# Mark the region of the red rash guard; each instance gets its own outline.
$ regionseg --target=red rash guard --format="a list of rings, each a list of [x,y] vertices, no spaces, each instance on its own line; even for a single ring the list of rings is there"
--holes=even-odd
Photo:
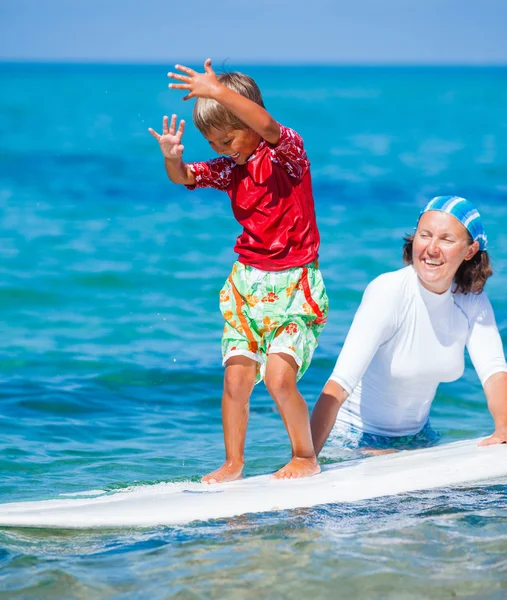
[[[234,216],[244,229],[237,239],[234,249],[238,254],[241,263],[266,271],[279,271],[305,265],[317,259],[320,240],[316,222],[309,163],[301,136],[291,129],[280,126],[280,138],[277,145],[272,145],[263,140],[244,165],[239,165],[226,156],[206,161],[188,164],[195,176],[195,186],[186,186],[190,189],[210,187],[227,192],[230,197]]]

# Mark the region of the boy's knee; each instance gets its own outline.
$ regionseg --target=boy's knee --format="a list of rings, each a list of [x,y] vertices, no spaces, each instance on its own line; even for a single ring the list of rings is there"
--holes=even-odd
[[[265,378],[265,384],[268,391],[273,398],[280,399],[282,400],[293,392],[296,387],[295,377],[290,373],[271,372],[267,371]]]
[[[232,373],[227,373],[226,371],[224,379],[224,390],[233,395],[241,388],[245,385],[243,377],[238,376],[238,374]]]
[[[241,392],[245,393],[245,389],[251,390],[255,384],[256,376],[256,369],[250,365],[243,367],[238,367],[236,364],[235,368],[226,368],[224,376],[224,390],[228,393],[234,396]]]
[[[269,356],[265,376],[265,384],[271,396],[276,399],[282,399],[297,390],[297,380],[298,366],[293,357],[285,354],[274,354]]]

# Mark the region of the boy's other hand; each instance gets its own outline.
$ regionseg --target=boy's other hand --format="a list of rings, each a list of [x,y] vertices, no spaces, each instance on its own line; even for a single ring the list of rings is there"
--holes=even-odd
[[[167,116],[163,116],[163,133],[161,135],[151,128],[147,129],[151,134],[159,142],[162,153],[167,160],[181,160],[182,158],[184,147],[181,143],[181,139],[183,135],[185,127],[185,121],[181,120],[177,131],[176,128],[176,124],[177,118],[176,114],[173,114],[169,125]]]
[[[192,69],[181,65],[175,65],[176,69],[185,73],[185,75],[169,72],[167,77],[183,82],[179,84],[170,83],[168,87],[172,89],[180,89],[190,91],[182,100],[188,100],[192,98],[213,98],[220,87],[220,84],[211,66],[211,59],[208,58],[204,64],[205,73],[198,73]]]

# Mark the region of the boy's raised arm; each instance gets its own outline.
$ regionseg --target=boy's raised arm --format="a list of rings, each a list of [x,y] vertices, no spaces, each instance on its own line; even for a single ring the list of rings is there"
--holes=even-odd
[[[163,120],[162,136],[150,127],[149,131],[155,139],[159,142],[162,153],[164,157],[164,162],[167,175],[172,182],[178,184],[191,185],[195,185],[195,178],[193,173],[189,167],[183,162],[182,158],[184,147],[181,142],[186,122],[182,119],[176,132],[176,121],[177,117],[173,113],[169,127],[168,117],[164,115]]]
[[[167,76],[183,83],[177,84],[173,83],[169,84],[170,88],[190,91],[183,99],[187,100],[193,98],[209,98],[217,101],[236,116],[249,127],[260,135],[263,139],[272,144],[277,144],[280,137],[280,126],[263,107],[238,93],[228,88],[219,82],[211,66],[211,59],[207,59],[204,64],[205,73],[198,73],[192,69],[181,65],[174,65],[177,70],[182,71],[185,75],[169,72]]]

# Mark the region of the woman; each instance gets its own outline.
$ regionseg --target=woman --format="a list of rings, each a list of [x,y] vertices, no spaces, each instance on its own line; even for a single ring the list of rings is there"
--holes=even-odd
[[[368,285],[332,374],[314,408],[311,425],[315,451],[320,453],[336,421],[337,429],[361,445],[381,448],[405,446],[418,437],[424,446],[431,436],[428,420],[431,405],[439,383],[457,380],[464,372],[464,350],[466,346],[484,389],[495,426],[495,432],[480,445],[507,443],[507,367],[501,340],[490,303],[483,289],[487,279],[492,273],[486,248],[487,240],[480,215],[471,202],[455,196],[439,196],[430,201],[421,213],[415,234],[405,239],[404,254],[405,268],[379,276]]]

